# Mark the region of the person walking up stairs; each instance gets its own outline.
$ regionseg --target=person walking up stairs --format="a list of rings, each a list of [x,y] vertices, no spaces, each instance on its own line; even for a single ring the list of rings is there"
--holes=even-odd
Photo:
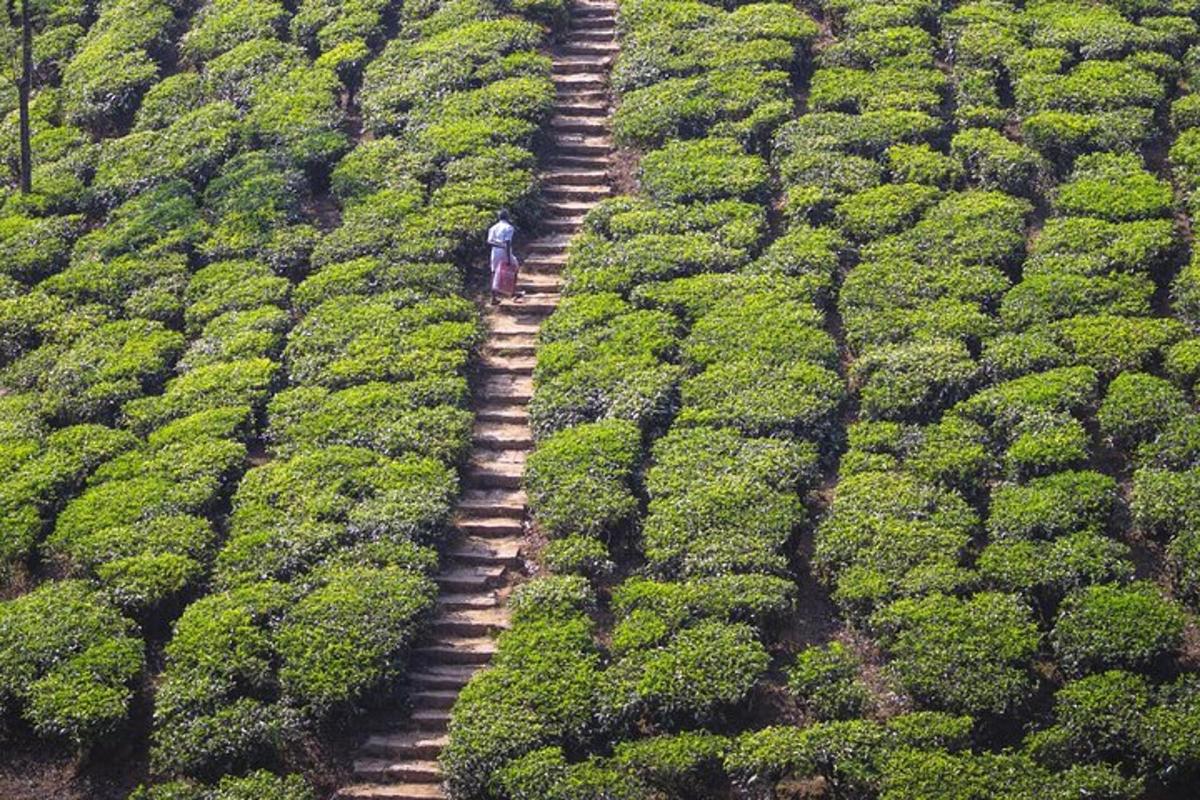
[[[575,0],[570,4],[571,22],[563,41],[553,53],[553,78],[557,91],[556,110],[550,121],[552,134],[540,177],[545,211],[540,237],[528,242],[518,283],[524,302],[490,306],[486,314],[487,336],[483,352],[472,448],[456,513],[456,538],[445,553],[438,581],[441,591],[430,637],[416,648],[409,676],[411,713],[367,740],[353,766],[355,783],[337,793],[344,800],[423,800],[446,797],[436,759],[446,742],[450,710],[460,690],[495,652],[494,636],[509,625],[504,601],[521,568],[527,500],[521,488],[526,457],[533,443],[526,409],[531,396],[537,331],[557,305],[568,241],[580,230],[585,214],[609,194],[612,151],[608,78],[616,52],[616,0]]]

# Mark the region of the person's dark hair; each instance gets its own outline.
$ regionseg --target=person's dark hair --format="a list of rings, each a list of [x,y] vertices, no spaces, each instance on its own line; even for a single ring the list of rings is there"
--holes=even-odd
[[[507,222],[509,221],[510,217],[509,213],[507,209],[501,209],[498,214],[498,218],[502,221]]]

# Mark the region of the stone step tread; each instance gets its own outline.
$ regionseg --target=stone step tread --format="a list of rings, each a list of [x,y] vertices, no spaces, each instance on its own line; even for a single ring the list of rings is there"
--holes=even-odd
[[[552,70],[558,70],[574,68],[583,68],[594,70],[595,74],[601,76],[607,76],[608,70],[614,60],[612,53],[599,54],[584,54],[562,53],[552,56]]]
[[[491,609],[467,610],[438,614],[438,621],[469,623],[492,626],[499,628],[507,628],[510,624],[510,618],[506,608],[501,606]]]
[[[458,520],[455,524],[458,531],[463,534],[489,540],[501,539],[505,540],[516,537],[524,537],[524,518],[494,516]],[[523,469],[520,474],[514,474],[510,476],[517,486],[523,479]]]
[[[420,689],[410,693],[409,698],[415,708],[428,708],[432,709],[451,708],[460,692],[454,690],[440,689]]]
[[[440,585],[465,590],[494,588],[502,582],[507,568],[505,565],[472,565],[470,566],[456,566],[442,571],[435,575],[434,580]]]
[[[440,784],[420,783],[407,783],[385,784],[366,783],[344,787],[339,790],[337,797],[346,800],[441,800],[448,797]]]
[[[607,120],[610,108],[608,104],[598,99],[592,102],[580,101],[568,101],[559,98],[554,105],[554,111],[556,115],[571,117],[596,118]]]
[[[557,147],[573,147],[581,145],[599,147],[612,148],[614,145],[613,139],[607,135],[595,135],[564,133],[554,133],[552,136]]]
[[[363,748],[366,752],[379,755],[390,753],[400,754],[406,752],[439,751],[450,743],[447,735],[433,735],[419,732],[405,731],[398,733],[375,734],[368,737]]]
[[[599,204],[597,200],[589,200],[579,199],[577,200],[552,200],[544,203],[545,207],[550,210],[575,214],[582,215],[594,208]]]
[[[391,781],[396,780],[415,783],[422,782],[435,785],[441,782],[442,777],[437,761],[412,759],[397,760],[382,758],[366,758],[354,760],[353,769],[357,776]]]
[[[456,510],[461,515],[467,515],[474,517],[481,513],[508,514],[514,513],[523,514],[527,503],[527,498],[524,492],[519,490],[493,490],[467,489],[460,497]],[[496,423],[504,426],[510,423]]]
[[[478,664],[436,664],[414,669],[410,674],[410,681],[430,682],[435,681],[461,681],[464,685],[483,668]],[[404,735],[416,736],[416,734],[405,733]]]
[[[480,358],[479,364],[485,371],[499,373],[515,373],[526,374],[532,371],[537,359],[527,356],[507,356],[485,355]]]
[[[565,183],[543,184],[542,189],[542,195],[608,195],[612,193],[612,189],[605,183]]]
[[[484,420],[476,422],[473,431],[473,437],[477,440],[504,442],[523,442],[531,440],[532,436],[529,426],[517,424]],[[524,359],[531,362],[534,359]]]
[[[450,580],[460,578],[468,578],[486,581],[491,580],[498,580],[504,576],[507,567],[500,565],[461,565],[440,571],[435,576],[435,581]]]
[[[447,555],[451,558],[459,561],[475,559],[493,559],[497,564],[514,562],[521,556],[521,543],[512,544],[495,540],[473,537],[467,537],[449,548]],[[484,567],[490,564],[479,564]]]
[[[465,593],[440,592],[437,601],[438,605],[443,609],[460,609],[471,608],[480,609],[497,607],[501,603],[495,591],[490,590]]]
[[[545,317],[556,309],[558,302],[558,298],[534,295],[529,297],[523,296],[505,299],[493,307],[500,315],[515,316],[538,316]]]
[[[528,421],[528,410],[523,404],[512,404],[497,404],[490,406],[476,408],[476,418],[478,419],[519,423]]]
[[[601,117],[572,115],[563,113],[557,113],[552,116],[549,121],[552,128],[570,127],[596,131],[598,135],[607,135],[610,131],[610,125],[606,118]]]
[[[561,169],[545,170],[538,175],[544,186],[557,180],[563,181],[572,180],[586,181],[588,185],[607,186],[609,175],[607,171],[601,170]]]
[[[523,375],[503,374],[489,374],[481,382],[479,394],[483,396],[492,398],[501,397],[527,397],[533,393],[532,377]]]
[[[495,639],[488,637],[453,636],[432,639],[417,647],[414,652],[418,655],[444,650],[466,651],[491,653],[495,651],[496,647]]]
[[[518,276],[518,288],[526,287],[526,291],[533,289],[558,294],[562,286],[562,279],[558,276],[554,274],[540,273],[531,273]]]
[[[415,710],[411,713],[410,718],[414,724],[426,730],[447,730],[449,722],[449,709],[434,709],[419,709]]]
[[[510,317],[499,317],[491,328],[491,333],[499,335],[511,335],[532,334],[536,335],[540,328],[540,324],[535,322],[520,322]]]
[[[522,465],[526,462],[528,454],[526,450],[488,447],[477,447],[472,450],[469,456],[469,462],[477,464],[513,464]]]

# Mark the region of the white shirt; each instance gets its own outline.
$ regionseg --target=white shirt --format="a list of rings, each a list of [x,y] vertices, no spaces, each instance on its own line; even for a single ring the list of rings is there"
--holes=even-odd
[[[507,245],[511,245],[516,229],[509,223],[505,221],[499,221],[489,229],[487,239],[488,243],[491,247],[491,267],[493,271],[498,267],[499,263],[507,257]]]

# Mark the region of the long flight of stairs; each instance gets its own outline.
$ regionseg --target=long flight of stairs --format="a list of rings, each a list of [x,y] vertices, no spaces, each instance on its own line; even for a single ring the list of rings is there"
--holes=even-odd
[[[494,636],[509,625],[504,598],[521,569],[527,498],[521,488],[526,457],[533,443],[526,408],[531,397],[536,337],[542,321],[557,306],[567,243],[580,228],[586,212],[609,195],[612,151],[608,78],[616,51],[616,0],[572,0],[570,28],[553,52],[553,78],[558,89],[549,149],[544,155],[540,183],[544,202],[539,237],[517,247],[524,255],[518,286],[525,298],[489,307],[485,317],[488,333],[480,365],[481,377],[475,391],[476,422],[472,449],[456,514],[456,538],[444,556],[438,580],[441,592],[430,637],[416,649],[409,677],[411,713],[391,727],[369,737],[353,766],[355,783],[337,792],[342,800],[424,800],[447,797],[436,760],[446,741],[450,710],[460,690],[495,652]]]

